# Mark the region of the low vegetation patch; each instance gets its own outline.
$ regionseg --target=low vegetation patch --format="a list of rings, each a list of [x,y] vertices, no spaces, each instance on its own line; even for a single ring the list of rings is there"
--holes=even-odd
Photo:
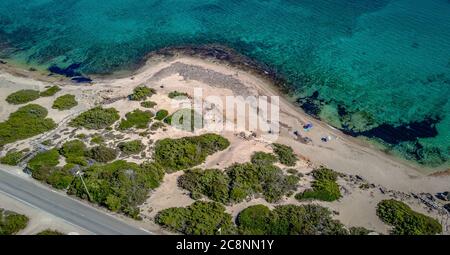
[[[143,101],[155,94],[156,94],[156,91],[152,88],[151,88],[144,86],[138,86],[133,90],[133,94],[129,95],[129,99],[133,101]]]
[[[230,144],[228,140],[220,135],[212,134],[206,134],[200,136],[190,137],[186,137],[178,139],[171,139],[169,138],[157,141],[155,147],[154,157],[156,162],[165,168],[167,172],[173,172],[178,170],[187,169],[198,165],[204,162],[207,156],[211,155],[219,151],[225,150]]]
[[[174,231],[188,235],[227,235],[236,233],[235,227],[232,221],[231,215],[225,212],[225,207],[215,202],[204,202],[198,201],[193,204],[185,208],[171,208],[163,210],[156,215],[155,220],[156,223],[172,231]]]
[[[75,138],[84,140],[85,139],[88,137],[86,134],[82,133],[78,134],[75,136]]]
[[[47,230],[44,230],[36,234],[37,235],[49,235],[54,236],[65,235],[65,234],[56,230],[49,229],[45,229]]]
[[[157,104],[156,102],[150,101],[143,101],[145,102],[141,102],[140,105],[145,108],[154,108]]]
[[[378,204],[377,209],[377,214],[380,219],[384,222],[394,227],[392,230],[392,234],[397,235],[434,235],[442,233],[442,225],[436,220],[430,217],[420,213],[413,211],[409,206],[402,202],[394,200],[383,200]]]
[[[324,207],[316,205],[284,205],[276,207],[272,210],[263,205],[255,205],[247,208],[240,212],[236,221],[239,233],[247,235],[345,235],[349,233],[346,229],[343,224],[336,220],[332,219],[330,211]]]
[[[105,165],[98,164],[94,165],[85,170],[83,177],[90,195],[88,195],[84,186],[80,178],[75,179],[67,193],[75,195],[81,198],[90,200],[108,208],[112,211],[124,213],[134,218],[139,218],[139,210],[138,206],[142,204],[146,199],[150,190],[158,187],[164,176],[164,170],[158,165],[154,163],[145,163],[141,165],[124,161],[116,161]]]
[[[0,235],[13,235],[17,233],[26,227],[29,221],[29,219],[27,216],[10,211],[5,210],[1,208],[0,209]]]
[[[123,119],[120,123],[118,129],[121,130],[126,130],[132,128],[144,129],[147,128],[153,116],[153,113],[149,111],[142,111],[138,109],[135,110],[126,114],[126,119]]]
[[[54,149],[44,152],[39,153],[32,159],[28,163],[28,169],[32,172],[32,177],[38,180],[46,183],[52,186],[57,189],[65,189],[73,182],[74,176],[70,171],[77,166],[75,163],[69,163],[62,167],[57,167],[60,157],[59,153],[63,153],[67,155],[70,159],[74,159],[78,158],[75,147],[77,147],[75,140],[71,142],[67,142],[64,147],[64,153],[62,148],[61,150]]]
[[[188,98],[189,96],[188,94],[184,92],[173,91],[169,93],[168,96],[169,98],[174,99],[182,97],[184,98]]]
[[[163,109],[161,110],[160,110],[156,113],[155,118],[157,120],[161,121],[165,119],[169,114],[169,112],[167,110]]]
[[[236,164],[228,168],[224,171],[213,169],[203,170],[199,169],[189,170],[179,178],[178,182],[179,186],[190,191],[193,198],[197,199],[204,195],[212,200],[226,204],[231,203],[239,203],[253,195],[262,194],[267,201],[272,203],[278,201],[285,195],[296,190],[298,185],[299,177],[291,175],[284,175],[282,170],[271,163],[267,165],[265,160],[256,162],[256,158],[260,159],[262,155],[268,156],[258,152],[253,155],[252,160],[257,163]]]
[[[165,124],[161,122],[155,122],[150,126],[150,130],[155,131],[160,129],[161,128],[165,127]]]
[[[40,143],[43,145],[48,147],[52,145],[53,143],[51,139],[48,139]]]
[[[313,181],[312,185],[312,189],[307,190],[301,193],[299,193],[294,197],[298,200],[319,200],[331,202],[336,200],[341,197],[339,186],[337,183],[338,174],[330,169],[325,168],[321,168],[313,171],[312,173],[315,180]]]
[[[70,172],[73,169],[77,169],[77,165],[72,163],[67,163],[64,167],[60,168],[53,168],[48,177],[44,181],[53,187],[57,189],[67,189],[74,179],[75,178],[74,174]]]
[[[145,147],[140,140],[135,140],[131,141],[118,143],[118,147],[123,154],[128,156],[129,155],[137,154],[144,150],[145,148]]]
[[[21,160],[24,155],[24,152],[22,151],[9,151],[5,156],[0,158],[0,163],[3,164],[7,165],[16,166],[20,163],[20,158]]]
[[[76,100],[74,95],[67,94],[57,98],[53,103],[53,107],[51,108],[60,110],[60,111],[72,109],[74,107],[78,105],[78,103]]]
[[[361,235],[368,235],[372,233],[375,233],[375,231],[370,230],[363,227],[351,227],[349,230],[349,234],[354,236]]]
[[[239,213],[236,221],[236,225],[232,223],[231,215],[225,212],[225,207],[219,203],[213,202],[198,201],[187,207],[170,208],[163,210],[156,215],[155,220],[156,223],[170,230],[189,235],[216,235],[220,234],[225,235],[233,234],[256,235],[346,235],[350,233],[343,224],[331,217],[331,213],[327,208],[316,205],[288,205],[278,206],[271,210],[267,207],[263,205],[250,206]]]
[[[56,86],[53,86],[49,88],[42,92],[40,92],[40,97],[49,97],[54,96],[57,92],[61,91],[61,88],[60,87],[55,85]]]
[[[274,153],[277,155],[279,162],[287,166],[295,166],[295,165],[298,160],[295,154],[294,153],[292,148],[286,145],[275,143],[271,146],[273,146]]]
[[[30,104],[20,108],[15,112],[10,114],[9,118],[5,121],[0,123],[0,147],[6,144],[29,138],[49,131],[56,128],[56,124],[51,118],[46,118],[48,111],[44,107],[34,104]]]
[[[118,155],[118,154],[117,150],[108,147],[103,145],[99,145],[99,146],[94,147],[89,150],[86,155],[97,162],[104,163],[110,162],[116,159]]]
[[[40,92],[36,90],[32,90],[28,89],[26,90],[20,90],[9,95],[8,96],[6,99],[6,100],[8,103],[16,105],[23,104],[33,101],[39,98],[40,96]]]
[[[121,118],[120,117],[117,110],[113,108],[103,108],[99,106],[82,113],[71,121],[69,124],[70,126],[74,127],[98,130],[99,129],[104,129],[109,127]]]
[[[216,169],[209,169],[205,170],[199,169],[192,169],[194,170],[189,170],[178,179],[178,184],[180,187],[190,191],[191,193],[191,197],[195,199],[200,199],[203,195],[206,196],[212,200],[225,204],[229,202],[229,190],[228,186],[230,183],[230,178],[220,170]]]
[[[248,163],[245,164],[236,164],[227,169],[226,172],[231,179],[229,197],[230,201],[236,203],[240,202],[252,195],[262,193],[265,199],[269,202],[278,202],[283,196],[296,189],[299,179],[297,176],[288,175],[284,175],[281,169],[273,165],[259,165]]]
[[[32,177],[38,180],[45,181],[54,169],[58,164],[60,155],[57,149],[53,149],[48,151],[39,153],[33,158],[28,162],[28,168],[32,173]]]
[[[94,135],[91,139],[91,143],[98,144],[102,144],[106,141],[104,139],[101,135]]]
[[[66,162],[71,163],[72,163],[84,166],[87,165],[87,160],[86,162],[85,156],[87,152],[87,148],[85,144],[80,140],[71,140],[73,141],[68,141],[63,144],[60,150],[60,154],[64,156],[66,158]]]
[[[251,161],[253,164],[262,165],[271,165],[277,162],[277,157],[274,155],[269,153],[261,152],[256,152],[252,155],[251,160]]]

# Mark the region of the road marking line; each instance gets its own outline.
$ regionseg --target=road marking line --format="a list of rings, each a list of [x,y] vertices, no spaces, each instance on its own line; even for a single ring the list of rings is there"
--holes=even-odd
[[[154,234],[153,233],[141,227],[140,226],[140,230],[141,230],[150,234]]]
[[[45,210],[26,201],[13,195],[0,190],[0,194],[1,192],[2,194],[18,201],[31,207],[39,210],[44,212],[45,213],[53,216],[61,220],[66,223],[75,227],[83,230],[87,232],[95,235],[95,233],[93,233],[84,228],[66,220],[55,215]]]

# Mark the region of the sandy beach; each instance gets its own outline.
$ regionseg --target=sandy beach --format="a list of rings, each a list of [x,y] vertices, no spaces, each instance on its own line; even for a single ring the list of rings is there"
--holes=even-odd
[[[332,203],[319,202],[335,212],[335,217],[348,226],[362,226],[385,234],[390,229],[375,215],[375,209],[378,202],[387,198],[396,198],[405,202],[414,209],[432,216],[440,220],[443,216],[437,211],[425,206],[414,194],[428,193],[433,194],[450,190],[450,174],[442,173],[445,169],[427,169],[384,152],[376,146],[361,139],[348,136],[326,124],[306,114],[286,98],[281,96],[280,101],[280,134],[277,142],[291,146],[300,159],[295,168],[300,172],[306,174],[316,167],[325,166],[346,175],[339,180],[344,197]],[[158,93],[150,99],[158,104],[154,110],[166,109],[171,113],[177,110],[166,95],[173,90],[192,94],[194,88],[203,88],[203,97],[235,95],[248,96],[280,96],[280,90],[274,85],[273,81],[261,74],[240,68],[225,61],[209,58],[200,58],[179,54],[172,56],[154,55],[147,63],[131,75],[116,77],[93,77],[93,84],[75,84],[60,77],[46,77],[37,72],[25,71],[12,72],[11,67],[0,69],[0,100],[4,101],[7,95],[20,89],[29,88],[43,90],[46,86],[57,84],[63,89],[56,96],[68,93],[75,95],[80,105],[70,110],[61,112],[50,108],[55,97],[41,98],[34,102],[49,109],[49,117],[59,123],[58,130],[44,137],[52,139],[54,145],[59,145],[64,141],[80,133],[91,135],[97,133],[84,130],[75,130],[66,126],[66,120],[85,110],[99,104],[119,110],[121,117],[133,109],[143,109],[138,102],[130,101],[126,98],[138,84],[154,88]],[[226,150],[211,156],[199,168],[224,168],[233,164],[247,162],[255,151],[271,152],[270,141],[265,140],[262,135],[251,136],[251,130],[237,130],[233,132],[221,132],[223,136],[230,140],[231,146]],[[176,186],[180,172],[166,175],[163,184],[150,195],[146,203],[141,207],[144,220],[140,224],[151,229],[156,229],[151,220],[159,210],[177,206],[187,206],[193,202],[188,193]],[[195,133],[181,131],[170,127],[142,136],[135,132],[120,133],[115,131],[100,133],[105,137],[117,137],[108,141],[112,145],[124,140],[139,139],[147,145],[146,157],[123,157],[123,159],[139,163],[151,157],[152,142],[168,137],[173,138],[196,135],[206,132],[201,129]],[[252,204],[264,204],[274,207],[258,197],[250,201],[227,207],[227,211],[236,217],[240,210]],[[1,154],[12,148],[20,149],[28,147],[33,140],[45,138],[35,137],[5,146]],[[19,107],[4,103],[0,109],[0,122],[4,120]],[[305,143],[298,139],[293,132],[299,130],[304,137],[310,138],[311,142]],[[292,197],[284,199],[278,204],[301,204]],[[308,175],[302,181],[298,191],[308,189]],[[305,123],[313,123],[313,128],[309,131],[302,131]],[[359,188],[362,183],[373,185],[367,189]],[[323,136],[332,137],[329,142],[320,141]],[[211,109],[220,112],[224,109]]]

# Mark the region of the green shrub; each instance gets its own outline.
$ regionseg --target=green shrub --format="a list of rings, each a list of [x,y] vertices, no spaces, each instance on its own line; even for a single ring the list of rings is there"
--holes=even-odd
[[[50,174],[46,180],[46,182],[52,186],[57,189],[67,189],[74,179],[74,175],[69,171],[77,166],[73,163],[69,163],[66,165],[61,169],[54,169]]]
[[[79,133],[81,134],[77,134],[75,137],[75,138],[83,140],[87,138],[87,135],[83,133]]]
[[[287,176],[283,174],[282,170],[277,167],[270,164],[263,165],[259,164],[245,163],[247,164],[236,164],[226,169],[224,172],[216,169],[202,170],[197,169],[189,170],[179,178],[178,183],[179,186],[190,191],[191,195],[194,199],[201,198],[201,195],[205,195],[212,200],[226,204],[242,202],[245,199],[253,195],[261,193],[268,202],[277,202],[285,195],[292,191],[296,190],[299,179],[297,176]]]
[[[116,161],[108,164],[95,164],[84,171],[83,178],[91,196],[92,202],[95,202],[112,210],[124,213],[134,218],[139,218],[139,210],[138,206],[142,204],[147,198],[150,190],[158,186],[162,179],[164,172],[162,168],[156,164],[152,163],[145,163],[140,166],[134,163],[130,163],[125,161]],[[82,182],[80,178],[76,178],[72,184],[68,192],[70,194],[76,195],[81,198],[85,199],[89,198]]]
[[[170,230],[182,233],[188,235],[216,235],[221,234],[225,235],[230,234],[234,234],[236,230],[232,222],[231,215],[225,212],[225,207],[217,203],[211,202],[210,203],[197,201],[193,204],[185,208],[171,208],[163,210],[156,215],[155,220],[156,223]]]
[[[132,93],[129,97],[130,100],[135,101],[141,101],[145,100],[155,94],[156,94],[155,90],[153,88],[149,88],[145,86],[137,86],[133,91],[133,95]]]
[[[38,180],[47,180],[48,177],[56,166],[58,165],[59,161],[59,155],[58,150],[54,149],[48,151],[39,153],[33,158],[28,162],[28,168],[32,173],[32,177]]]
[[[65,235],[65,234],[56,230],[47,229],[45,230],[44,230],[36,234],[37,235],[47,235],[54,236]]]
[[[52,109],[57,109],[61,111],[66,110],[68,110],[78,105],[78,103],[76,100],[74,95],[67,94],[56,98],[56,99],[53,103]]]
[[[202,170],[200,169],[195,169],[193,170],[189,170],[183,175],[179,177],[178,181],[178,185],[183,188],[190,191],[192,196],[195,198],[200,194],[206,195],[206,196],[215,201],[223,203],[228,203],[229,199],[229,190],[228,186],[230,182],[229,178],[222,171],[215,169]]]
[[[124,130],[132,128],[144,129],[147,128],[153,116],[153,113],[149,111],[142,111],[138,109],[137,109],[132,112],[127,113],[125,117],[127,119],[123,119],[120,123],[118,129],[120,130]]]
[[[96,129],[94,130],[103,129],[109,127],[121,118],[120,117],[117,110],[113,108],[107,108],[105,109],[99,106],[82,113],[71,121],[69,125],[73,127],[83,127],[87,129]]]
[[[96,135],[91,138],[91,143],[98,144],[103,144],[105,142],[104,138],[100,135]]]
[[[46,118],[48,112],[44,107],[34,104],[30,104],[25,106],[21,107],[15,112],[10,114],[9,118],[4,122],[0,122],[0,147],[6,144],[29,138],[49,131],[56,128],[56,124],[52,119]]]
[[[154,155],[155,161],[165,168],[169,172],[190,168],[198,165],[204,162],[207,156],[211,155],[219,151],[225,150],[230,144],[227,139],[215,134],[206,134],[200,136],[192,137],[188,137],[177,139],[169,139],[169,138],[157,141],[155,147],[155,151]]]
[[[272,144],[274,152],[277,155],[279,162],[287,166],[295,166],[295,165],[298,160],[291,147],[281,144],[275,143],[273,144]]]
[[[390,225],[394,226],[391,234],[398,235],[434,235],[442,233],[442,225],[436,220],[423,214],[413,211],[409,206],[402,202],[391,199],[392,200],[384,200],[379,203],[377,207],[377,214],[380,219],[384,222]]]
[[[118,147],[123,154],[128,155],[138,154],[139,153],[145,149],[145,147],[140,140],[135,140],[131,141],[118,143]]]
[[[59,149],[61,155],[62,155],[66,158],[66,162],[75,164],[83,166],[87,166],[87,161],[85,157],[85,155],[87,152],[87,148],[85,144],[80,140],[74,140],[64,143],[63,145],[60,150]]]
[[[256,152],[252,155],[251,160],[251,161],[253,164],[262,165],[270,165],[274,164],[277,160],[276,156],[272,154],[263,152]]]
[[[169,93],[168,96],[169,98],[174,99],[178,97],[184,97],[186,98],[190,96],[187,93],[175,91],[173,91]]]
[[[144,163],[140,165],[140,166],[143,171],[146,182],[151,189],[155,189],[160,186],[160,185],[163,180],[165,173],[164,169],[158,164],[153,162],[144,162]]]
[[[40,92],[40,97],[49,97],[54,96],[57,92],[61,91],[61,88],[60,87],[55,85],[56,86],[53,86],[49,88],[42,92]]]
[[[105,163],[112,161],[117,158],[117,156],[118,152],[114,149],[107,147],[103,145],[99,145],[99,146],[94,147],[89,150],[86,155],[90,158],[98,162]]]
[[[338,173],[332,170],[327,168],[322,167],[318,169],[315,169],[312,173],[313,176],[315,180],[327,180],[331,181],[336,182],[338,177]]]
[[[169,112],[167,110],[163,109],[161,110],[160,110],[156,113],[155,118],[157,120],[161,121],[165,119],[169,114]]]
[[[39,91],[35,90],[31,90],[27,89],[29,90],[20,90],[9,95],[6,99],[6,100],[8,103],[16,105],[23,104],[33,101],[39,98],[41,96],[40,95]]]
[[[318,200],[331,202],[336,200],[341,197],[339,186],[337,183],[337,178],[338,174],[330,169],[325,168],[321,168],[313,171],[314,180],[312,184],[312,189],[307,190],[302,193],[297,194],[295,197],[298,200],[310,200],[314,199]]]
[[[7,165],[16,166],[20,163],[20,158],[21,160],[24,155],[25,154],[21,151],[9,151],[5,156],[0,158],[0,163],[3,164]]]
[[[245,164],[236,164],[226,169],[226,174],[230,177],[231,181],[230,186],[231,188],[229,193],[231,202],[240,202],[253,194],[262,193],[268,202],[278,202],[286,193],[296,190],[299,178],[295,176],[287,176],[283,174],[282,170],[275,166],[271,165],[258,165],[247,163]]]
[[[146,102],[141,102],[140,105],[145,108],[153,108],[158,104],[152,101],[144,101]]]
[[[251,206],[247,208],[240,212],[236,220],[236,224],[239,226],[239,230],[241,234],[250,235],[265,235],[269,234],[272,230],[271,229],[271,223],[273,214],[269,208],[263,205],[254,205],[256,206]]]
[[[78,157],[84,157],[86,153],[87,149],[86,145],[80,140],[70,140],[72,141],[68,141],[63,144],[60,150],[61,155],[62,155],[67,158]]]
[[[18,232],[26,227],[29,221],[29,219],[27,216],[23,215],[10,211],[5,210],[0,208],[0,235],[12,235],[18,233]]]
[[[284,205],[275,207],[271,212],[265,205],[255,205],[247,208],[240,212],[236,221],[239,229],[239,233],[247,235],[346,235],[348,233],[343,224],[336,220],[332,219],[331,213],[327,208],[316,205]]]

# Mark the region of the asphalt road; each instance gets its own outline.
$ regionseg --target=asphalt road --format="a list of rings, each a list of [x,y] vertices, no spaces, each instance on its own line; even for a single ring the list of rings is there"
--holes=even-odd
[[[147,235],[151,233],[132,226],[103,212],[62,194],[53,191],[31,181],[0,169],[0,192],[15,199],[29,204],[46,212],[64,220],[73,225],[80,227],[93,234],[104,235]]]

